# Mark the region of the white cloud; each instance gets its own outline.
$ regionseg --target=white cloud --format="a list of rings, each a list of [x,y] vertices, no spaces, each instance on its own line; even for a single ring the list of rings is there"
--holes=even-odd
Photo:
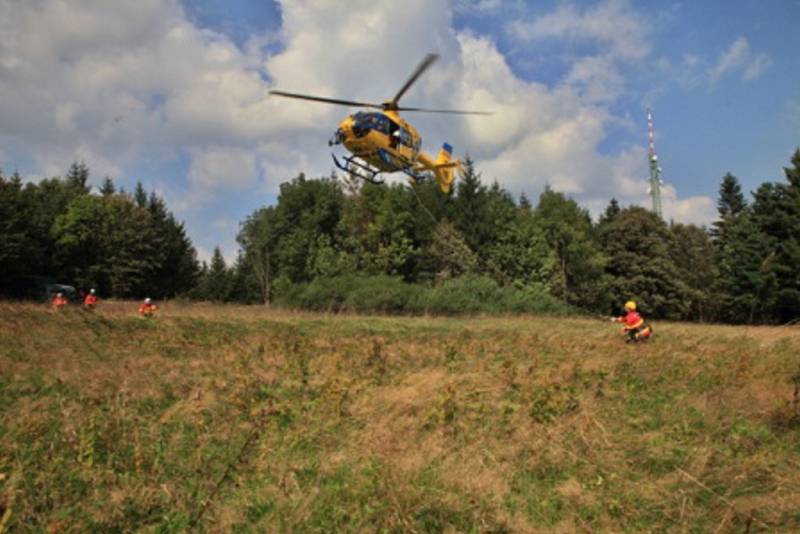
[[[332,167],[326,142],[338,123],[351,109],[269,97],[269,88],[377,102],[391,98],[420,59],[433,50],[441,55],[440,61],[403,98],[407,105],[494,110],[493,117],[408,115],[424,136],[426,150],[435,151],[443,140],[454,144],[458,154],[470,153],[488,181],[495,178],[515,192],[537,193],[545,184],[575,194],[581,202],[606,203],[609,197],[638,198],[644,185],[646,158],[638,146],[625,147],[616,154],[602,154],[598,148],[615,118],[608,108],[622,90],[621,64],[638,61],[649,53],[647,24],[631,10],[627,2],[613,0],[582,10],[563,4],[552,13],[513,26],[520,40],[564,39],[597,43],[599,53],[577,59],[561,84],[551,87],[518,79],[491,39],[452,29],[450,4],[445,0],[376,3],[358,0],[346,5],[329,0],[281,2],[282,24],[279,34],[255,36],[241,49],[224,35],[195,27],[176,0],[143,0],[134,4],[91,0],[20,2],[0,0],[0,166],[7,166],[11,154],[33,161],[32,175],[62,174],[74,159],[85,159],[97,183],[103,175],[119,176],[140,162],[188,160],[187,175],[158,183],[178,211],[203,209],[223,192],[232,190],[266,196],[277,191],[278,184],[304,171],[311,177],[329,173]],[[498,8],[492,0],[481,0],[470,7],[488,12]],[[280,41],[280,50],[269,56],[261,45]],[[189,228],[214,228],[212,217]],[[764,61],[753,63],[753,77],[765,67]],[[223,248],[232,257],[233,244]]]
[[[571,4],[561,4],[556,11],[529,21],[516,21],[510,25],[510,31],[518,38],[525,41],[545,39],[566,39],[577,42],[589,42],[596,43],[607,49],[616,59],[631,60],[641,60],[649,54],[650,48],[647,38],[649,31],[649,25],[644,17],[636,16],[628,2],[624,0],[605,0],[607,1],[582,10]]]
[[[743,79],[747,81],[753,80],[759,77],[772,65],[772,61],[770,57],[763,53],[755,56],[744,69],[743,75]]]
[[[503,0],[454,0],[453,5],[453,10],[459,13],[482,14],[496,12],[503,7],[504,3]],[[508,0],[504,4],[509,4]]]
[[[662,210],[665,220],[673,220],[684,223],[690,223],[709,226],[718,216],[714,199],[707,196],[696,196],[679,199],[676,191],[674,187],[668,184],[661,188]]]
[[[623,78],[616,65],[608,56],[596,56],[584,58],[575,62],[571,70],[565,79],[566,83],[579,89],[582,95],[587,101],[600,103],[613,101],[623,90]]]
[[[709,82],[712,87],[716,84],[725,76],[737,72],[741,73],[742,80],[751,81],[761,76],[773,62],[765,53],[755,54],[751,51],[748,39],[740,36],[732,42],[729,48],[720,54],[719,58],[715,64],[708,68],[706,72]]]
[[[247,189],[257,183],[259,176],[254,151],[246,147],[215,147],[194,150],[192,159],[188,174],[189,182],[209,191],[230,189],[239,190]]]
[[[529,20],[517,20],[508,24],[508,31],[524,46],[533,41],[555,41],[561,44],[567,52],[562,57],[569,71],[562,82],[579,93],[585,101],[595,103],[610,103],[623,94],[624,86],[621,70],[624,66],[639,63],[649,55],[651,47],[649,41],[650,25],[647,18],[636,13],[627,0],[608,0],[590,7],[580,8],[568,3],[560,4],[556,10]]]
[[[749,45],[747,40],[743,37],[738,37],[731,45],[728,49],[721,54],[717,63],[708,70],[708,76],[711,83],[716,83],[724,75],[729,72],[742,67],[749,53]]]

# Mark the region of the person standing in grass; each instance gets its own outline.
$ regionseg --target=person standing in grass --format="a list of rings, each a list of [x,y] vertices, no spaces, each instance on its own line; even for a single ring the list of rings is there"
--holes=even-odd
[[[85,296],[84,301],[84,307],[89,310],[94,310],[98,302],[98,299],[96,295],[95,289],[91,288],[89,293]]]
[[[644,341],[650,338],[652,334],[652,327],[644,321],[644,319],[636,310],[637,307],[635,301],[632,300],[625,303],[624,308],[627,313],[623,316],[611,318],[612,321],[616,322],[623,323],[623,331],[627,336],[626,343]]]
[[[61,292],[58,292],[52,300],[51,305],[52,309],[56,310],[60,310],[66,306],[67,300]]]
[[[140,305],[139,310],[140,315],[145,318],[149,318],[153,317],[158,308],[154,303],[153,304],[149,297],[144,299],[144,302]]]

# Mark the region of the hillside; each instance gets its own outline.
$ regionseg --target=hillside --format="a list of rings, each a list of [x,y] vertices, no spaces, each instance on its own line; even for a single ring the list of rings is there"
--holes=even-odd
[[[43,306],[0,304],[0,522],[0,531],[179,531],[192,526],[208,531],[399,532],[672,531],[800,531],[800,417],[795,381],[800,381],[800,328],[752,328],[656,322],[656,341],[642,346],[625,345],[616,326],[596,320],[541,317],[410,318],[314,315],[256,308],[166,305],[154,321],[139,320],[133,303],[106,303],[94,314],[73,310],[53,314]]]

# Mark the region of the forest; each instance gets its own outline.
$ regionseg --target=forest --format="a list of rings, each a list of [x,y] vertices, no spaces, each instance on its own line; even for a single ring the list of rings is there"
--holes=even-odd
[[[103,298],[174,298],[275,305],[321,310],[418,314],[499,313],[617,313],[622,302],[634,298],[645,315],[657,318],[710,322],[784,324],[800,317],[800,152],[797,148],[780,179],[763,183],[748,196],[731,172],[721,177],[717,202],[718,217],[709,228],[666,221],[640,206],[621,206],[613,197],[598,220],[566,194],[545,187],[535,204],[523,194],[517,199],[497,182],[483,183],[480,171],[468,157],[453,193],[442,195],[435,183],[375,185],[336,176],[309,178],[302,174],[281,185],[277,203],[256,210],[240,223],[238,258],[228,266],[217,247],[209,263],[200,261],[183,224],[176,219],[164,200],[138,183],[133,193],[118,189],[109,176],[92,192],[87,164],[75,162],[64,176],[33,181],[0,172],[0,293],[11,298],[20,279],[43,275],[85,289],[93,286]]]

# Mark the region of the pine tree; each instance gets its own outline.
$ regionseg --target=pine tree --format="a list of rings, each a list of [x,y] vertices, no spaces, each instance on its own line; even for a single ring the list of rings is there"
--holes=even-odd
[[[65,179],[66,186],[76,194],[87,194],[90,190],[90,186],[87,185],[89,174],[89,169],[85,162],[74,162],[70,167],[70,168]]]
[[[621,210],[618,201],[614,198],[612,198],[609,203],[604,213],[599,220],[599,224],[609,223],[615,219],[619,214]]]
[[[712,237],[717,241],[725,241],[725,227],[731,224],[748,209],[747,203],[741,191],[741,188],[737,178],[728,172],[723,178],[719,190],[719,197],[717,205],[719,219],[713,223],[711,233]]]
[[[742,212],[747,206],[746,202],[742,193],[740,185],[736,177],[727,172],[722,181],[719,192],[720,196],[718,203],[718,211],[720,218],[724,218],[728,216],[735,216]]]
[[[116,189],[114,185],[113,181],[110,177],[106,176],[104,179],[102,184],[100,188],[100,193],[105,197],[111,196],[116,193]]]
[[[158,265],[152,275],[151,286],[151,294],[159,298],[171,297],[188,292],[197,282],[198,268],[195,249],[187,235],[183,224],[177,222],[168,209],[165,202],[154,193],[151,193],[147,205],[147,210],[150,215],[150,223],[154,233]]]
[[[209,300],[220,302],[227,300],[231,287],[231,282],[227,266],[218,246],[214,248],[209,268],[203,284],[205,291],[205,297]]]
[[[487,187],[481,183],[481,175],[476,169],[472,159],[466,156],[463,166],[464,170],[461,177],[456,186],[456,196],[452,205],[453,211],[452,216],[455,227],[466,240],[472,251],[478,253],[483,245],[489,242],[488,231],[491,224],[487,211]]]
[[[754,194],[753,215],[755,224],[767,238],[771,248],[772,259],[769,263],[769,271],[775,274],[777,287],[774,304],[766,309],[768,314],[774,321],[783,322],[791,321],[800,316],[800,148],[792,157],[793,168],[784,168],[787,183],[763,183]]]
[[[32,238],[30,222],[31,218],[31,208],[28,201],[27,196],[23,190],[21,177],[16,173],[7,180],[0,171],[0,272],[4,274],[0,278],[0,291],[6,292],[13,289],[14,277],[34,273],[32,261],[38,260],[36,240]]]
[[[777,279],[771,267],[774,260],[773,244],[767,235],[763,233],[755,222],[752,214],[747,209],[726,226],[724,240],[718,240],[714,243],[717,250],[715,263],[719,271],[719,281],[714,287],[719,303],[718,318],[727,322],[748,323],[769,321],[776,298]]]
[[[137,181],[133,197],[134,202],[138,208],[145,208],[148,203],[148,196],[141,182]]]
[[[520,195],[518,206],[522,211],[526,211],[528,212],[532,210],[532,205],[526,194],[523,191]]]
[[[719,217],[712,225],[711,233],[715,250],[715,264],[719,272],[718,278],[714,285],[714,290],[718,297],[718,306],[717,317],[722,320],[733,322],[752,322],[758,316],[756,306],[758,293],[764,298],[765,277],[760,268],[763,260],[769,253],[768,240],[754,224],[750,207],[742,194],[738,179],[728,172],[721,181],[717,205]]]

